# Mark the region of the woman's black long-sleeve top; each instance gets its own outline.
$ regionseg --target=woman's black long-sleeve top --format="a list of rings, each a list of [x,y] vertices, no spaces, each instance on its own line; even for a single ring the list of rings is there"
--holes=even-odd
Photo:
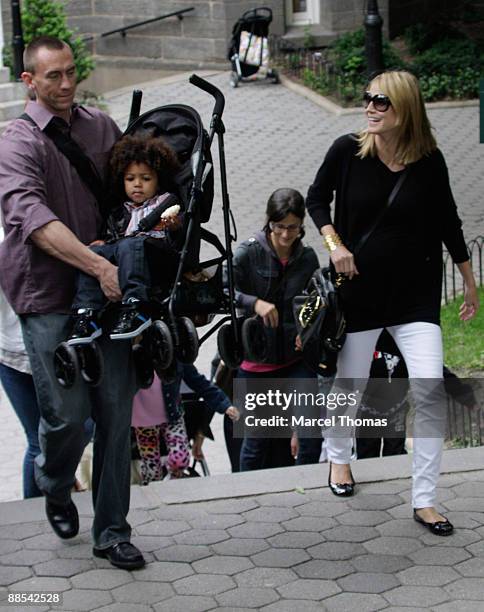
[[[454,199],[450,188],[448,172],[442,153],[438,149],[408,166],[408,174],[392,204],[355,257],[356,266],[360,274],[342,285],[342,296],[349,333],[419,321],[439,324],[442,283],[442,241],[456,264],[467,261],[469,257]],[[393,172],[377,157],[357,158],[358,145],[355,135],[349,134],[336,140],[329,150],[309,190],[306,202],[308,211],[318,229],[329,224],[333,224],[344,244],[350,251],[373,225],[380,212],[385,208],[389,196],[401,172]],[[335,193],[334,221],[331,217],[331,204]]]

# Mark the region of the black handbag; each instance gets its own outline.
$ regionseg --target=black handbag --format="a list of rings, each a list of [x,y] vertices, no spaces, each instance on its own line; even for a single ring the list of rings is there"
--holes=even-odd
[[[346,322],[340,302],[340,297],[337,290],[344,278],[338,274],[333,284],[330,267],[316,271],[310,280],[304,295],[296,296],[293,301],[293,309],[296,325],[301,342],[303,360],[310,369],[323,376],[332,376],[336,370],[336,356],[343,346],[345,341]]]
[[[316,271],[310,281],[303,295],[295,297],[293,301],[293,310],[299,336],[301,340],[303,360],[310,369],[323,376],[333,376],[336,372],[337,353],[343,348],[346,336],[345,332],[346,326],[345,318],[338,289],[347,278],[342,274],[335,274],[333,283],[331,268],[327,267]],[[352,250],[354,255],[361,250],[390,207],[409,173],[408,167],[401,173],[388,198],[385,206],[374,221],[371,227],[360,239]]]

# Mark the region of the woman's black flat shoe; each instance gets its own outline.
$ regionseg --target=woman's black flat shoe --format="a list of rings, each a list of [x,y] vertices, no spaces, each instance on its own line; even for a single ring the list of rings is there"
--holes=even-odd
[[[445,521],[427,522],[425,521],[418,515],[415,509],[413,515],[414,520],[428,528],[433,535],[446,536],[451,535],[454,529],[453,525],[446,518]]]
[[[353,495],[354,493],[355,482],[352,473],[351,475],[352,483],[335,483],[331,482],[332,463],[330,461],[330,466],[328,480],[328,485],[331,491],[335,496],[342,497],[348,497]]]

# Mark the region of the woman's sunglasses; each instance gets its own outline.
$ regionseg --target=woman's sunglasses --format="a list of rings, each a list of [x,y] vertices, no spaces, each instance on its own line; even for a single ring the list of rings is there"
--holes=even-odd
[[[364,108],[367,108],[372,101],[375,110],[381,112],[386,112],[391,105],[389,97],[383,94],[376,94],[372,96],[370,92],[366,91],[363,96],[363,102]]]

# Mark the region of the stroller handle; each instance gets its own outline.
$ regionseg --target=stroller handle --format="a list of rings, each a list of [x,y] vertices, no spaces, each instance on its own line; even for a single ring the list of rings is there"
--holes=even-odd
[[[218,115],[216,116],[221,117],[224,109],[225,104],[225,100],[224,96],[220,90],[215,86],[211,83],[194,74],[188,79],[190,83],[212,95],[215,99],[215,106],[213,111],[213,115]]]

